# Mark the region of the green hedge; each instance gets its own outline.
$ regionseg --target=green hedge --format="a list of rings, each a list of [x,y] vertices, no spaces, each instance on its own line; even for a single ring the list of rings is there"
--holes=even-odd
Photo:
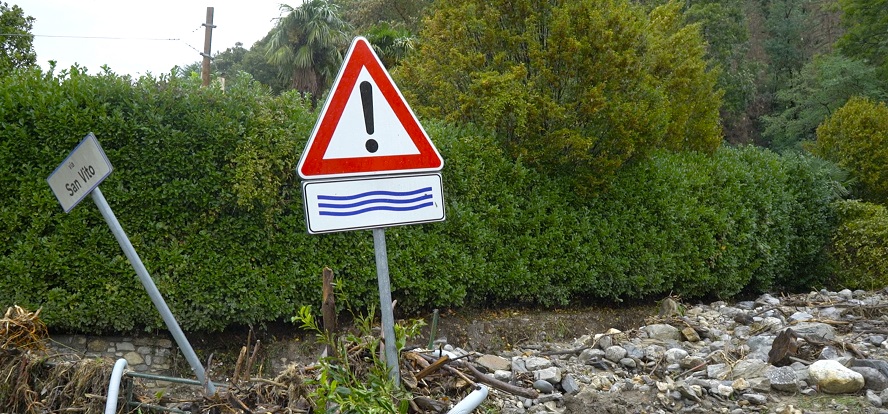
[[[378,303],[372,235],[367,231],[317,235],[306,235],[299,184],[293,169],[318,114],[298,94],[272,95],[246,77],[237,78],[224,93],[218,88],[200,89],[198,79],[146,78],[136,80],[107,73],[91,76],[75,70],[56,75],[35,70],[0,79],[0,188],[6,196],[0,202],[0,306],[43,307],[45,320],[53,329],[92,332],[156,329],[164,326],[96,207],[88,200],[65,215],[44,180],[88,131],[94,131],[116,170],[100,187],[184,330],[219,330],[232,325],[287,320],[301,306],[320,302],[320,270],[326,265],[335,270],[342,295],[357,308]],[[834,226],[831,205],[835,198],[828,168],[810,158],[778,155],[756,148],[720,149],[715,155],[658,153],[623,170],[605,193],[590,199],[576,194],[566,180],[540,174],[500,153],[495,138],[476,130],[423,121],[445,159],[444,179],[448,221],[386,230],[393,294],[403,311],[466,305],[563,305],[578,301],[661,297],[666,294],[729,297],[743,291],[806,287],[823,281],[823,249]]]
[[[840,224],[833,238],[831,250],[836,266],[837,285],[853,289],[880,289],[888,285],[888,247],[885,243],[888,238],[888,211],[885,206],[852,200],[838,202],[837,207]]]

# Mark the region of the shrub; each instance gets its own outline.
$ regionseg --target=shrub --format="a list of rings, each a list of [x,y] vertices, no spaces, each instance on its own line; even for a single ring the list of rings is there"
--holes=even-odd
[[[106,72],[92,77],[75,69],[57,75],[34,69],[0,80],[0,187],[6,196],[0,202],[0,304],[41,308],[51,329],[91,332],[155,329],[164,326],[96,208],[88,201],[65,215],[44,180],[88,130],[95,132],[115,169],[101,189],[164,297],[185,330],[219,330],[228,326],[286,320],[297,308],[319,302],[321,268],[334,268],[341,294],[358,312],[379,303],[372,237],[368,231],[306,235],[300,189],[293,170],[317,115],[297,93],[275,96],[243,75],[226,91],[199,87],[199,80],[161,77],[135,80]],[[386,229],[392,292],[400,311],[415,312],[432,307],[519,305],[562,306],[577,301],[658,297],[672,292],[688,298],[710,295],[728,297],[744,290],[760,291],[781,287],[797,288],[822,281],[822,250],[833,227],[830,206],[836,196],[829,170],[808,156],[780,156],[758,148],[722,148],[714,154],[655,152],[652,157],[632,163],[610,183],[609,191],[591,199],[577,193],[567,179],[541,174],[504,154],[496,137],[475,129],[425,121],[425,126],[446,161],[443,173],[447,221]]]
[[[841,286],[851,289],[880,289],[888,285],[888,247],[885,243],[888,232],[888,211],[885,206],[853,200],[837,202],[837,210],[840,223],[832,240],[831,253],[836,263],[836,282]]]
[[[877,102],[864,98],[855,97],[851,99],[817,128],[817,141],[811,148],[814,153],[841,166],[849,171],[852,177],[858,181],[857,192],[862,199],[880,203],[888,202],[888,106],[883,102]]]

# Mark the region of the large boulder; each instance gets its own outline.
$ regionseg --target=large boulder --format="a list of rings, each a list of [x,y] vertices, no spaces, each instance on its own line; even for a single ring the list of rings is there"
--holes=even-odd
[[[809,366],[809,376],[823,393],[839,394],[856,393],[864,387],[865,381],[862,375],[846,367],[837,361],[831,360],[820,360]]]

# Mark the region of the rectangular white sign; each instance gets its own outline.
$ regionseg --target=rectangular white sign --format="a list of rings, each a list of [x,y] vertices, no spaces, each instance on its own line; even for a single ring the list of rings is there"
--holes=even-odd
[[[333,181],[304,181],[302,186],[308,232],[312,234],[375,228],[440,221],[445,219],[442,178],[439,173],[423,175],[357,178]]]
[[[89,133],[47,179],[49,185],[65,212],[69,212],[106,178],[112,172],[112,166],[93,133]]]

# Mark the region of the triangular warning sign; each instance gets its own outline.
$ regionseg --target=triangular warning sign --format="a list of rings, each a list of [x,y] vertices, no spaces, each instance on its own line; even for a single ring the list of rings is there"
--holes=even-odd
[[[342,67],[329,95],[298,165],[298,173],[304,179],[427,171],[437,171],[443,167],[443,160],[366,39],[358,36],[351,44]]]

